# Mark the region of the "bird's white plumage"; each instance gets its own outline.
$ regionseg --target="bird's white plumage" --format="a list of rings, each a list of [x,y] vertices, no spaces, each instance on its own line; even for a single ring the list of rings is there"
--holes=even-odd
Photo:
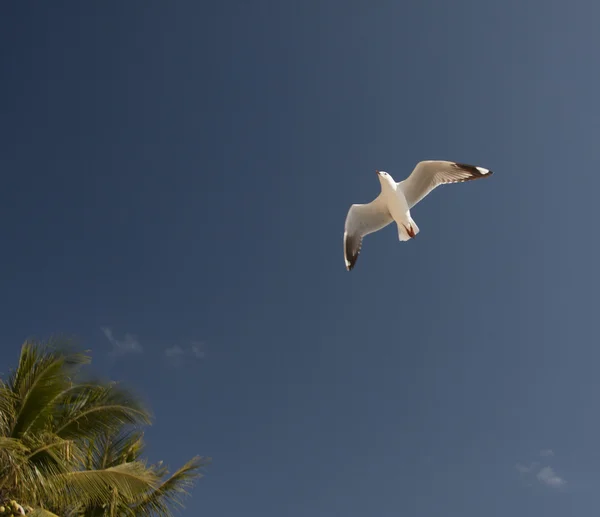
[[[346,219],[344,233],[344,257],[347,270],[351,270],[354,266],[361,250],[363,237],[381,229],[393,221],[397,222],[400,241],[411,240],[420,231],[410,213],[410,209],[425,197],[438,186],[443,184],[469,181],[493,175],[491,170],[480,167],[455,162],[436,160],[418,162],[410,176],[397,184],[387,172],[376,171],[382,187],[382,193],[369,204],[354,204],[350,207]]]
[[[353,266],[360,252],[362,244],[362,240],[364,236],[379,230],[391,223],[393,219],[381,194],[369,204],[353,204],[350,208],[348,212],[345,224],[344,237],[344,245],[346,266],[349,270]]]
[[[409,177],[398,183],[404,194],[410,209],[414,206],[438,186],[444,184],[468,181],[484,177],[491,173],[488,169],[446,161],[421,161],[415,168]]]

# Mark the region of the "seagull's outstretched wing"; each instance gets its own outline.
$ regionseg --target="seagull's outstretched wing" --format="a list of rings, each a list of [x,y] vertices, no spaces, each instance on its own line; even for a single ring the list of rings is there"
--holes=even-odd
[[[379,195],[375,200],[367,204],[353,204],[349,209],[345,223],[344,238],[344,255],[346,267],[348,271],[352,270],[360,253],[362,244],[362,240],[364,236],[379,230],[386,226],[393,221],[382,195]]]
[[[441,184],[464,182],[490,176],[494,173],[487,169],[470,165],[446,161],[422,161],[418,163],[413,171],[407,179],[397,184],[402,189],[410,209],[429,194],[434,189]]]

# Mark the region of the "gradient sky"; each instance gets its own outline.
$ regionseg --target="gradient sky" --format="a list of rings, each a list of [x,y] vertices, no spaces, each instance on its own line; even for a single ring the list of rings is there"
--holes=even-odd
[[[194,454],[213,456],[213,464],[188,501],[184,515],[266,517],[345,516],[586,517],[600,510],[600,344],[598,338],[598,203],[600,148],[600,69],[598,63],[600,4],[594,1],[370,0],[3,2],[0,8],[0,231],[0,302],[2,309],[0,372],[14,365],[23,339],[58,332],[77,335],[93,353],[96,371],[131,385],[150,401],[157,421],[147,434],[150,458],[177,467]],[[496,174],[487,180],[439,188],[411,212],[422,231],[414,242],[399,243],[394,226],[367,237],[355,270],[345,271],[342,250],[343,223],[350,204],[370,201],[380,192],[374,169],[387,170],[400,181],[422,159],[449,159],[491,168]]]

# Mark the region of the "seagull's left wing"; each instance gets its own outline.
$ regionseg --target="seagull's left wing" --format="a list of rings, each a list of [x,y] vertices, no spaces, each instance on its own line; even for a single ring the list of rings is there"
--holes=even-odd
[[[346,267],[348,271],[352,270],[357,260],[361,250],[363,237],[371,233],[378,231],[392,222],[392,217],[381,194],[369,204],[353,204],[350,208],[346,218],[344,230],[344,256]]]
[[[405,180],[398,183],[404,194],[410,209],[414,206],[439,185],[450,183],[464,182],[491,176],[493,172],[484,168],[471,165],[447,161],[430,160],[419,162],[409,177]]]

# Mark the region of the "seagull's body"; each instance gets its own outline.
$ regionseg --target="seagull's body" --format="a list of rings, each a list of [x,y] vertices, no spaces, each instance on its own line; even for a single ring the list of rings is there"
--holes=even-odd
[[[393,222],[397,224],[399,240],[406,241],[416,236],[420,230],[411,216],[410,209],[430,193],[433,189],[442,184],[468,181],[492,175],[492,171],[479,167],[453,162],[437,161],[423,161],[417,164],[410,176],[403,181],[397,183],[388,172],[376,171],[381,185],[381,194],[369,204],[353,204],[350,208],[346,218],[344,234],[344,257],[347,270],[353,269],[361,249],[363,237],[381,229]]]

